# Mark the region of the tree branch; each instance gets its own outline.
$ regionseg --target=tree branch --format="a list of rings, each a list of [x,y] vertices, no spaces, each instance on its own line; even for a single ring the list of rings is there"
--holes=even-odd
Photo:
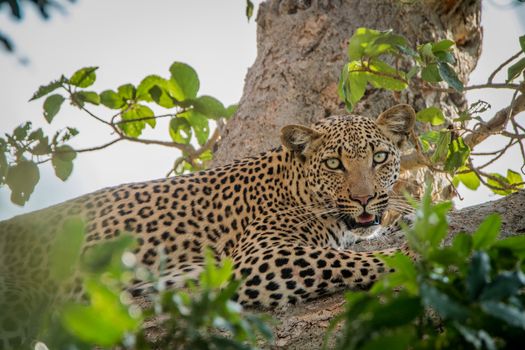
[[[494,78],[498,72],[511,62],[520,56],[523,52],[524,51],[520,51],[518,52],[505,61],[492,72],[488,78],[487,82],[488,84],[492,84]]]
[[[512,101],[511,105],[498,111],[490,120],[485,123],[479,123],[477,128],[464,137],[465,144],[469,146],[472,149],[491,135],[502,133],[509,120],[519,113],[525,111],[525,94],[521,94]],[[401,162],[403,170],[410,170],[420,168],[428,165],[424,156],[416,149],[402,156],[402,160]]]
[[[465,143],[472,149],[491,135],[499,133],[505,128],[507,123],[511,118],[525,110],[525,94],[520,94],[511,104],[511,105],[498,111],[494,117],[485,123],[479,123],[478,128],[464,138]]]

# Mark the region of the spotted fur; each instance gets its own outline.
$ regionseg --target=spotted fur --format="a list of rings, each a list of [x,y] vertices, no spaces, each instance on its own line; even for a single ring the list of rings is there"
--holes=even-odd
[[[35,284],[44,282],[48,274],[48,259],[46,253],[54,242],[55,233],[69,216],[79,216],[86,221],[86,248],[113,239],[124,232],[131,232],[139,242],[134,254],[140,262],[163,280],[167,286],[180,287],[186,277],[194,277],[202,270],[204,250],[209,246],[218,261],[226,256],[233,258],[236,278],[245,278],[238,294],[238,300],[245,305],[275,306],[306,301],[345,288],[367,287],[387,271],[375,252],[356,252],[346,249],[345,240],[362,218],[380,218],[388,205],[389,194],[398,177],[400,168],[400,145],[414,124],[414,111],[408,105],[398,105],[381,114],[376,121],[357,115],[335,116],[321,121],[309,128],[301,126],[286,126],[282,132],[283,147],[221,167],[182,176],[107,188],[52,207],[0,223],[0,287],[0,295],[5,297],[19,289],[34,288]],[[148,287],[140,280],[129,288],[138,293]],[[340,161],[340,168],[332,169],[327,166],[329,158]],[[377,165],[374,161],[378,152],[386,152],[386,159]],[[159,270],[160,253],[166,256],[165,267]],[[381,252],[388,255],[395,250],[391,249]],[[27,281],[19,276],[34,276]],[[12,334],[3,329],[2,334]]]

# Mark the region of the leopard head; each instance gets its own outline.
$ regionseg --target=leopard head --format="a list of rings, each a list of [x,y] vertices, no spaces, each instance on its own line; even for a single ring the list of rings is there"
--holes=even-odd
[[[310,202],[325,210],[326,214],[332,215],[345,222],[349,228],[378,224],[389,202],[389,193],[400,175],[400,147],[407,138],[415,122],[415,111],[408,105],[402,104],[393,107],[379,115],[375,121],[366,117],[355,115],[334,116],[324,119],[310,127],[291,125],[284,127],[281,132],[282,143],[292,154],[294,168],[301,173],[301,178]]]

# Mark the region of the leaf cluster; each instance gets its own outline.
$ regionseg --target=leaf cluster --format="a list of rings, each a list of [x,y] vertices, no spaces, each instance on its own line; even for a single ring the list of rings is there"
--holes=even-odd
[[[382,31],[366,28],[358,28],[350,39],[348,45],[348,61],[343,68],[339,82],[339,95],[349,111],[364,97],[368,85],[377,88],[393,91],[401,91],[407,89],[411,83],[417,88],[430,88],[440,82],[444,82],[453,90],[445,92],[462,91],[471,87],[464,87],[454,71],[453,66],[456,62],[453,53],[454,42],[448,39],[422,44],[413,49],[407,39],[391,31]],[[474,129],[484,129],[487,125],[479,115],[491,108],[485,101],[477,101],[465,110],[459,111],[455,118],[446,118],[440,107],[430,106],[417,112],[417,120],[424,124],[424,131],[415,142],[417,151],[428,167],[435,171],[445,173],[452,179],[451,183],[456,187],[461,183],[471,190],[476,190],[482,183],[497,194],[506,195],[524,188],[525,184],[521,174],[509,168],[506,175],[485,172],[482,169],[497,159],[512,146],[521,143],[522,137],[518,132],[525,129],[512,119],[516,134],[506,133],[510,138],[509,144],[504,149],[493,152],[493,158],[483,165],[477,167],[473,165],[472,147],[465,139],[475,133]],[[525,57],[508,67],[506,84],[523,76]],[[511,63],[512,58],[498,68],[490,77],[486,87],[499,87],[520,88],[510,85],[492,85],[492,78],[504,65]],[[525,35],[519,38],[521,50],[513,59],[519,58],[525,51]],[[478,122],[474,128],[469,128],[468,122]],[[520,146],[522,153],[524,149]]]
[[[409,347],[415,349],[432,349],[447,348],[480,349],[519,348],[525,329],[525,262],[525,237],[518,236],[497,240],[501,226],[499,216],[494,214],[486,218],[474,233],[459,233],[448,247],[441,244],[448,232],[447,213],[450,208],[450,203],[431,204],[430,191],[427,192],[421,204],[417,209],[416,220],[412,228],[405,227],[410,247],[418,257],[416,261],[399,253],[393,256],[383,257],[388,266],[396,270],[377,283],[370,292],[349,292],[346,297],[348,302],[344,312],[332,324],[332,330],[339,323],[344,322],[342,335],[337,342],[336,349],[405,349]]]
[[[428,43],[418,46],[416,50],[412,49],[406,38],[391,31],[382,31],[361,27],[355,31],[348,44],[348,63],[343,67],[339,82],[338,94],[350,112],[365,94],[368,83],[374,88],[379,88],[394,91],[401,91],[408,88],[411,79],[418,77],[424,81],[432,83],[445,82],[456,91],[463,91],[463,86],[451,65],[455,63],[455,59],[452,53],[453,40],[443,40],[433,43]],[[412,62],[412,66],[408,69],[401,68],[401,62],[405,61]]]
[[[50,83],[39,87],[29,101],[33,101],[43,98],[43,116],[48,124],[52,124],[68,99],[71,105],[80,109],[89,117],[108,127],[118,137],[103,145],[76,150],[67,143],[80,132],[76,129],[69,127],[63,128],[51,136],[45,134],[41,128],[34,130],[30,121],[18,127],[11,133],[0,138],[0,186],[7,185],[11,191],[11,202],[24,206],[39,181],[39,165],[50,161],[57,177],[66,182],[73,170],[73,162],[78,153],[102,149],[122,140],[147,144],[155,144],[178,148],[183,155],[175,161],[174,172],[179,173],[203,169],[212,157],[211,149],[218,138],[218,133],[210,134],[214,124],[221,123],[236,112],[236,104],[226,107],[214,97],[206,95],[198,95],[200,84],[198,76],[193,68],[183,62],[175,62],[169,67],[170,76],[166,78],[156,75],[148,75],[137,85],[129,83],[99,93],[90,89],[97,80],[98,67],[85,67],[78,70],[68,77],[63,75]],[[142,135],[146,127],[155,128],[159,118],[170,118],[166,134],[172,141],[143,139]],[[90,106],[110,112],[111,117],[100,117],[90,110]],[[153,109],[164,109],[168,112],[157,116]]]

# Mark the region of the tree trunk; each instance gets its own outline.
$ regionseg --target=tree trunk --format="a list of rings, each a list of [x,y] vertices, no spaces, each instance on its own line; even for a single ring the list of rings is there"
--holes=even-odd
[[[415,45],[447,38],[455,41],[456,70],[461,80],[466,83],[480,56],[482,32],[480,26],[481,0],[443,0],[406,1],[392,0],[268,0],[260,5],[257,20],[258,29],[257,40],[258,55],[255,62],[248,72],[243,94],[236,115],[221,131],[221,140],[215,152],[214,165],[225,164],[245,156],[253,155],[279,145],[279,129],[286,124],[310,124],[331,115],[347,113],[337,94],[338,81],[341,70],[347,59],[347,41],[358,27],[367,27],[380,30],[390,29],[404,36]],[[341,293],[307,304],[272,313],[280,324],[275,328],[276,344],[269,348],[290,349],[319,349],[329,322],[342,308],[344,301]],[[408,103],[418,110],[431,106],[439,106],[449,118],[466,106],[465,96],[460,93],[446,94],[412,87],[400,93],[396,93],[368,88],[363,99],[353,112],[375,118],[379,113],[397,103]],[[451,214],[453,230],[475,227],[487,211],[492,212],[505,205],[515,205],[515,210],[503,210],[506,232],[525,232],[524,218],[511,214],[522,212],[525,205],[525,192],[495,202]],[[445,178],[424,168],[402,173],[400,184],[416,196],[422,194],[425,181],[433,180],[436,199],[450,198],[452,193]],[[400,234],[381,241],[370,242],[354,247],[358,250],[377,249],[399,245],[403,238]],[[417,125],[417,132],[425,131],[423,125]]]
[[[479,57],[482,33],[480,26],[480,0],[378,1],[374,0],[272,0],[260,4],[257,20],[257,42],[258,54],[255,62],[248,72],[244,91],[237,114],[221,131],[222,139],[215,153],[214,165],[224,164],[245,156],[253,155],[279,145],[279,129],[286,124],[310,124],[331,115],[346,113],[337,95],[338,78],[345,62],[347,41],[359,26],[382,30],[392,29],[416,44],[448,38],[456,41],[457,70],[461,79],[466,82]],[[411,89],[398,93],[376,90],[369,88],[364,99],[355,107],[355,113],[375,117],[390,106],[401,102],[411,104],[417,110],[433,105],[442,108],[447,116],[452,116],[454,110],[464,108],[466,103],[463,94],[447,94]],[[404,179],[410,178],[410,192],[416,195],[421,194],[425,179],[433,179],[437,198],[450,198],[451,194],[448,184],[442,177],[420,169],[412,173],[402,174]]]

